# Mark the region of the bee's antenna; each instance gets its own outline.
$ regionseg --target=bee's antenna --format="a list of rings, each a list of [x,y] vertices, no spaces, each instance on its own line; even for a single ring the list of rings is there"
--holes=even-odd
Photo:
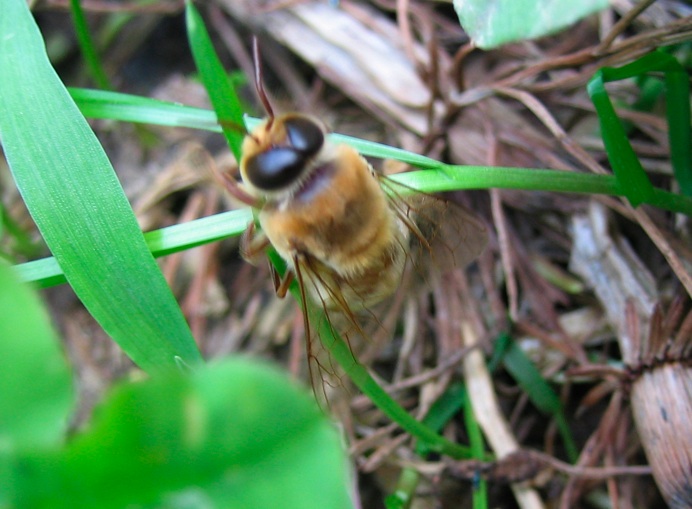
[[[262,70],[259,45],[257,37],[253,36],[252,42],[253,56],[255,71],[255,85],[258,96],[270,119],[274,119],[274,113],[270,102],[264,89],[262,78]]]

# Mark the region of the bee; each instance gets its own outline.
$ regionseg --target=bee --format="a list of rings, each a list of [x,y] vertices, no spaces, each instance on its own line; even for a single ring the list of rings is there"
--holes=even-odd
[[[290,278],[297,275],[303,280],[313,301],[321,303],[328,310],[349,308],[356,311],[376,304],[395,291],[403,273],[406,256],[407,232],[397,217],[372,168],[356,150],[344,144],[334,145],[327,140],[326,131],[318,120],[308,115],[290,113],[268,119],[244,140],[240,169],[242,179],[252,195],[261,197],[264,201],[259,213],[259,223],[266,240],[288,264]],[[250,255],[266,245],[264,239],[246,244],[245,253]],[[279,285],[279,292],[284,293],[285,282]]]
[[[446,258],[446,264],[461,267],[480,254],[487,241],[486,229],[480,221],[463,209],[443,200],[411,190],[377,173],[364,157],[349,145],[331,143],[323,122],[312,116],[300,113],[274,114],[262,86],[258,50],[255,42],[255,85],[269,117],[245,137],[239,167],[245,200],[258,209],[259,232],[251,223],[243,238],[240,252],[251,262],[271,244],[287,264],[287,272],[283,278],[275,278],[276,293],[282,298],[295,278],[300,285],[302,294],[328,312],[340,311],[352,320],[357,312],[369,309],[393,294],[399,287],[407,267],[414,258],[413,251],[428,251],[433,257]],[[435,253],[438,245],[442,246],[440,253]],[[237,197],[239,192],[228,187]]]

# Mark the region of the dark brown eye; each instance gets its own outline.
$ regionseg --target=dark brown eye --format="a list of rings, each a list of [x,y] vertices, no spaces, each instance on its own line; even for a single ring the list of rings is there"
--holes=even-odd
[[[296,150],[307,156],[313,156],[321,149],[324,143],[324,133],[320,126],[310,119],[305,117],[296,116],[285,120],[284,125],[290,145]]]
[[[288,147],[275,147],[263,152],[262,152],[249,159],[246,164],[246,174],[251,183],[258,188],[267,191],[273,191],[278,190],[291,184],[299,177],[306,164],[306,154],[300,152],[294,148]]]

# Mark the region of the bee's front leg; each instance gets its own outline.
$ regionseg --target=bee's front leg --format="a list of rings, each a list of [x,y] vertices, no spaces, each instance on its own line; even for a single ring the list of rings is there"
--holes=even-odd
[[[248,192],[243,184],[239,182],[228,171],[222,171],[215,166],[213,172],[217,180],[229,193],[233,197],[242,203],[250,206],[254,208],[261,208],[262,204],[262,200]]]
[[[258,232],[253,221],[251,221],[241,237],[240,246],[240,253],[243,258],[250,263],[257,265],[261,257],[264,256],[266,248],[270,245],[269,238],[262,232]],[[280,298],[284,298],[287,292],[289,287],[295,276],[293,270],[288,268],[282,278],[269,260],[269,266],[276,294]]]
[[[264,255],[266,249],[271,243],[264,232],[258,232],[254,222],[250,222],[241,237],[239,250],[243,259],[254,265],[258,265],[260,257]]]

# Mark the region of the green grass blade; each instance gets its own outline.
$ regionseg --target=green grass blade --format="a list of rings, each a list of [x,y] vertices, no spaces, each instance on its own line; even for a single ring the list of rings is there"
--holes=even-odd
[[[597,175],[557,170],[524,168],[468,166],[447,165],[436,160],[394,147],[334,133],[329,135],[331,140],[350,144],[367,156],[400,160],[427,171],[403,173],[392,178],[413,188],[428,192],[437,192],[454,190],[498,188],[593,194],[626,195],[613,175]],[[71,94],[86,117],[106,118],[124,121],[150,123],[175,127],[187,127],[221,132],[214,113],[207,110],[119,93],[80,89],[70,89]],[[654,188],[648,204],[670,211],[692,215],[692,202],[690,198]],[[259,123],[260,119],[245,117],[245,124],[250,130]]]
[[[185,127],[217,132],[221,132],[215,113],[208,110],[150,98],[121,93],[78,88],[69,88],[70,94],[84,116],[89,118],[110,119],[128,122],[145,123],[174,127]]]
[[[678,61],[669,55],[664,54],[668,60],[668,68],[665,74],[666,96],[666,109],[669,132],[669,141],[671,149],[671,158],[674,174],[682,192],[685,196],[692,197],[692,127],[689,74]]]
[[[672,56],[662,51],[655,51],[619,68],[604,68],[598,71],[589,83],[587,88],[598,114],[607,154],[618,180],[619,187],[633,205],[658,200],[653,196],[656,192],[643,169],[626,136],[622,124],[616,114],[604,86],[606,82],[621,80],[638,76],[654,71],[664,72],[665,76],[666,100],[672,163],[675,176],[683,194],[688,197],[692,195],[692,152],[690,116],[690,92],[689,77],[682,65]]]
[[[186,1],[186,18],[188,37],[194,60],[203,83],[216,113],[229,146],[237,161],[240,161],[241,151],[241,145],[245,134],[243,128],[243,116],[244,112],[240,101],[222,64],[217,56],[202,19],[192,2]]]
[[[165,256],[174,253],[241,234],[252,219],[251,209],[246,208],[219,214],[145,233],[144,237],[148,247],[155,257]],[[28,262],[14,267],[23,281],[35,283],[44,288],[57,285],[66,282],[63,272],[54,258],[47,258]]]
[[[75,30],[81,51],[89,69],[91,75],[98,87],[111,90],[112,86],[104,70],[94,44],[79,0],[70,0],[70,10],[75,28]]]
[[[474,458],[481,461],[485,460],[485,444],[479,423],[476,419],[465,389],[462,387],[463,393],[459,396],[463,402],[464,420],[469,439],[471,450]],[[473,496],[473,509],[488,509],[488,488],[486,479],[481,478],[474,487]]]
[[[506,349],[502,360],[506,369],[518,383],[538,410],[555,418],[567,455],[571,462],[575,462],[578,456],[578,452],[571,435],[560,399],[540,373],[535,366],[514,341],[510,340],[506,345]]]
[[[385,498],[385,509],[409,509],[413,500],[414,495],[420,479],[420,475],[416,469],[412,467],[407,467],[402,470],[393,493],[392,493]]]
[[[0,136],[17,185],[43,237],[79,298],[108,334],[145,370],[154,371],[176,365],[176,358],[192,366],[202,360],[182,314],[148,248],[126,197],[102,148],[47,60],[41,36],[25,2],[21,0],[5,0],[0,18],[0,95]]]
[[[423,420],[423,422],[435,431],[440,431],[463,407],[466,403],[465,386],[459,382],[455,382],[449,386],[445,392],[433,404]],[[416,448],[418,454],[424,454],[427,452],[422,448]]]
[[[630,144],[622,124],[615,111],[604,85],[605,80],[603,68],[596,73],[589,83],[587,88],[590,97],[596,109],[601,127],[601,134],[610,163],[617,179],[618,189],[634,207],[649,200],[653,193],[653,187],[640,162]]]
[[[14,268],[18,276],[23,282],[29,283],[35,283],[38,288],[47,288],[68,282],[67,281],[61,268],[54,256],[46,258],[35,260],[14,266]]]
[[[683,193],[687,196],[692,196],[692,141],[691,137],[692,129],[690,115],[690,92],[689,75],[680,63],[671,55],[661,50],[657,50],[636,60],[629,64],[616,68],[603,68],[603,75],[606,82],[621,80],[644,75],[651,72],[663,72],[665,77],[666,109],[666,114],[668,122],[672,164],[675,176]]]

